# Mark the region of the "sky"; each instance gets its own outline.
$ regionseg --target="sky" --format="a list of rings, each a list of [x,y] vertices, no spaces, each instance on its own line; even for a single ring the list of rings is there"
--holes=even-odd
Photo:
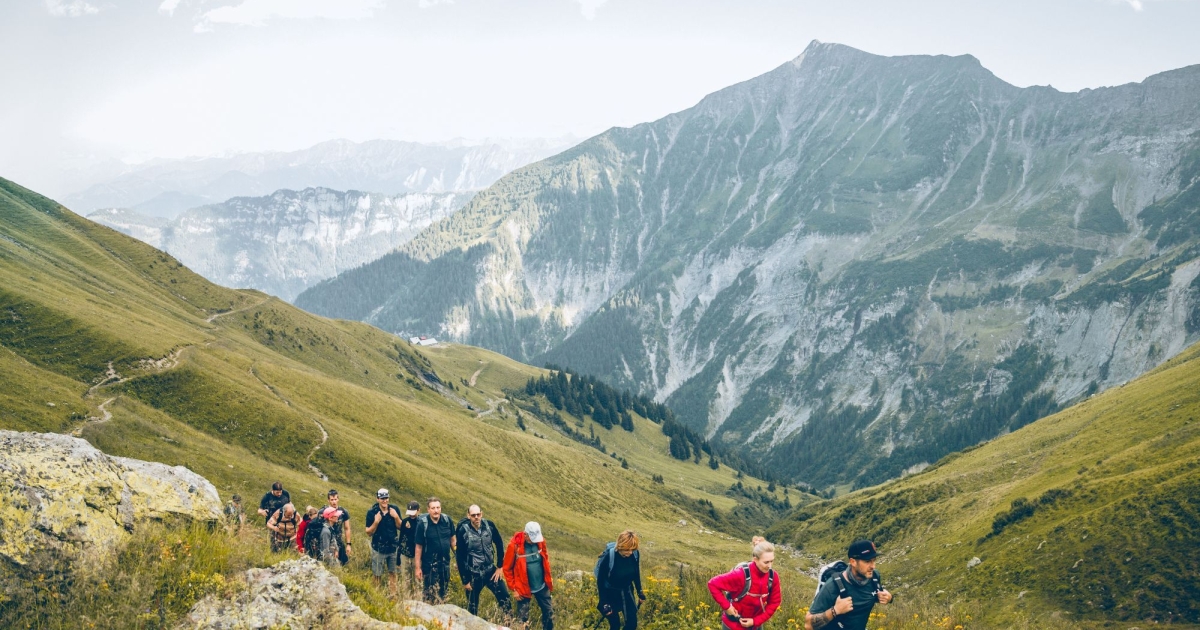
[[[452,139],[588,137],[613,126],[630,126],[690,107],[708,93],[766,72],[797,56],[814,39],[845,44],[876,54],[972,54],[1000,78],[1018,86],[1047,85],[1067,91],[1133,82],[1162,71],[1200,63],[1199,0],[181,0],[1,0],[0,17],[0,175],[52,195],[71,192],[73,176],[99,163],[303,148],[335,137],[359,141],[380,138],[433,142]]]

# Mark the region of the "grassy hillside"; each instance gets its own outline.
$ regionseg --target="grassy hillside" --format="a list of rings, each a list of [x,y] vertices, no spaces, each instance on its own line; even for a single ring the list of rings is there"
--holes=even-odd
[[[840,555],[851,537],[869,536],[879,543],[884,559],[880,567],[888,582],[916,586],[950,600],[962,598],[986,603],[987,618],[1000,625],[1027,618],[1057,626],[1069,619],[1200,623],[1200,547],[1200,359],[1200,346],[1194,346],[1152,373],[979,447],[949,456],[920,474],[800,509],[771,529],[774,537],[826,556]]]
[[[0,428],[77,433],[112,454],[186,465],[213,481],[225,498],[237,491],[254,504],[272,481],[280,478],[297,504],[320,504],[328,487],[339,488],[358,525],[378,486],[388,486],[399,501],[439,494],[456,520],[475,501],[505,530],[516,531],[527,520],[540,520],[568,564],[586,565],[603,544],[626,526],[641,532],[655,562],[701,558],[725,564],[745,554],[743,540],[767,521],[730,517],[739,502],[751,514],[767,509],[755,499],[727,491],[737,481],[735,471],[671,459],[659,427],[638,416],[633,434],[579,420],[608,444],[608,454],[578,443],[526,410],[520,430],[513,402],[503,402],[505,388],[517,388],[542,371],[481,350],[458,346],[417,350],[404,341],[363,324],[315,317],[265,294],[220,288],[197,276],[168,255],[85,219],[11,182],[0,180],[0,378]],[[624,469],[613,451],[629,463]],[[747,478],[746,485],[767,485]]]

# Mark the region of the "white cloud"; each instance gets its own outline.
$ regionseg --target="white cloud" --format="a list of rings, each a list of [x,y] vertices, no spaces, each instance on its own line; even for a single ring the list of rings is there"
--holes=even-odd
[[[453,4],[455,0],[419,0],[418,5],[419,8],[424,9],[432,7],[441,4]]]
[[[609,0],[572,0],[580,5],[580,10],[582,14],[586,19],[591,20],[595,18],[596,12],[599,7],[605,4]]]
[[[262,26],[272,19],[325,19],[344,20],[363,19],[372,17],[375,11],[383,7],[383,0],[242,0],[239,4],[222,6],[205,12],[196,28],[197,33],[212,30],[213,24],[226,24],[252,26]]]
[[[1139,11],[1139,12],[1144,10],[1144,3],[1140,0],[1124,0],[1134,11]]]
[[[45,0],[45,6],[51,15],[57,17],[79,17],[98,13],[100,9],[85,0]]]
[[[180,4],[181,0],[163,0],[158,9],[159,13],[172,16],[175,10]]]

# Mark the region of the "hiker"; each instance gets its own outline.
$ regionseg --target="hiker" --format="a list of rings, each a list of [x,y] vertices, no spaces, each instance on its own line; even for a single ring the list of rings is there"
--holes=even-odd
[[[339,548],[335,531],[335,525],[340,517],[339,511],[332,507],[326,507],[321,511],[319,539],[318,545],[320,560],[335,569],[342,566],[339,557]]]
[[[430,497],[427,502],[428,513],[419,517],[414,536],[414,562],[416,579],[423,582],[424,599],[428,602],[441,601],[445,599],[450,575],[450,553],[457,548],[453,525],[448,517],[443,517],[441,502],[437,497]]]
[[[479,599],[484,588],[490,589],[500,610],[506,612],[510,609],[509,593],[503,578],[503,566],[504,543],[498,529],[493,522],[483,518],[481,506],[471,505],[468,509],[468,516],[457,525],[455,537],[460,543],[456,551],[456,558],[459,574],[468,597],[468,612],[477,616]]]
[[[280,552],[291,547],[295,538],[300,519],[297,515],[293,504],[287,502],[281,510],[274,513],[267,523],[267,527],[271,532],[271,552]]]
[[[260,507],[256,512],[267,521],[286,504],[291,502],[289,493],[285,490],[280,482],[278,480],[272,484],[272,488],[269,492],[265,494],[260,502]]]
[[[350,516],[347,510],[339,506],[339,497],[337,489],[330,489],[327,496],[328,506],[338,512],[338,519],[333,527],[336,541],[338,546],[338,560],[343,565],[348,563],[349,556],[352,552],[350,525]]]
[[[245,523],[245,511],[239,494],[233,494],[231,500],[225,507],[223,511],[227,531],[231,534],[239,534]]]
[[[639,538],[633,530],[626,530],[618,536],[616,541],[607,545],[605,551],[598,557],[594,572],[599,593],[598,608],[607,621],[611,630],[636,630],[638,622],[638,610],[646,598],[641,584],[640,567]]]
[[[524,628],[528,628],[528,619],[532,600],[536,599],[541,612],[542,630],[553,630],[553,611],[551,594],[553,586],[548,552],[540,526],[537,522],[529,522],[523,531],[516,532],[510,541],[505,552],[503,570],[505,578],[517,596],[516,613]]]
[[[892,594],[881,586],[880,577],[875,570],[877,551],[872,541],[861,539],[853,542],[848,549],[849,564],[838,562],[820,569],[820,584],[811,606],[805,618],[805,629],[810,630],[825,628],[836,628],[840,630],[865,630],[872,610],[876,603],[887,604],[892,601]]]
[[[761,537],[753,537],[753,561],[739,564],[730,572],[713,577],[708,583],[710,594],[722,610],[722,622],[729,630],[759,629],[768,621],[780,606],[782,598],[778,574],[772,568],[774,557],[774,546]]]
[[[302,555],[314,555],[306,550],[305,539],[308,527],[319,512],[314,506],[308,505],[296,532],[296,544],[298,552]]]
[[[382,574],[386,571],[388,575],[389,591],[393,597],[397,597],[397,557],[398,529],[401,524],[401,519],[397,510],[389,504],[390,500],[389,490],[381,487],[377,492],[377,504],[367,512],[365,522],[365,533],[371,536],[371,568],[377,585],[382,585]]]
[[[414,554],[415,550],[415,531],[419,515],[419,501],[410,501],[405,512],[405,516],[400,527],[399,538],[399,556],[397,560],[406,582],[406,588],[411,589],[415,588]]]

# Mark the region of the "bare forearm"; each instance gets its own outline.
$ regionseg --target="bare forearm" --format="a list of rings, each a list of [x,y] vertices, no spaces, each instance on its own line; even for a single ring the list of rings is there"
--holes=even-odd
[[[832,608],[821,613],[813,614],[807,614],[806,619],[809,627],[813,630],[818,630],[828,625],[833,620]]]

